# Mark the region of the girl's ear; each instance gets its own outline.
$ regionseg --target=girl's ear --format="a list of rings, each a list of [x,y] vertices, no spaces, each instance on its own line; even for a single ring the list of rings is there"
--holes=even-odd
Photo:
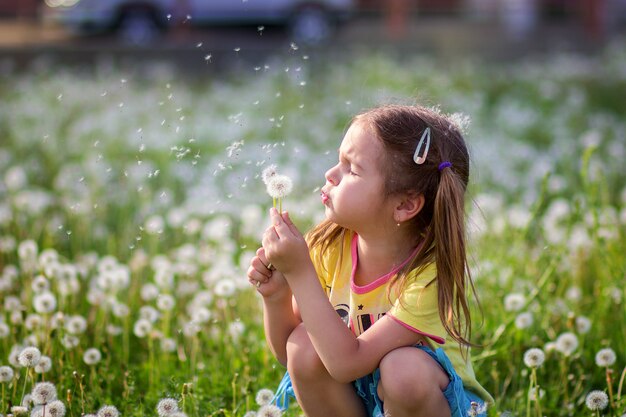
[[[405,222],[415,217],[422,209],[425,203],[425,199],[423,194],[418,194],[414,192],[409,192],[400,197],[399,201],[394,210],[394,220],[399,223]]]

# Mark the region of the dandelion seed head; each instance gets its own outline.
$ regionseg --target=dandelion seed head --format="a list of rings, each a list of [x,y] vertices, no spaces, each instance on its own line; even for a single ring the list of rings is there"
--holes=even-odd
[[[36,312],[41,314],[45,314],[52,313],[56,308],[57,304],[56,297],[50,292],[46,291],[36,295],[33,299],[33,306]]]
[[[50,357],[43,355],[42,355],[40,360],[36,366],[34,368],[36,373],[41,374],[48,372],[51,369],[52,365],[52,361]]]
[[[57,397],[57,393],[55,385],[49,382],[40,382],[35,385],[33,389],[31,394],[33,403],[37,405],[46,404],[56,399]]]
[[[120,414],[118,410],[115,406],[109,405],[105,405],[100,408],[97,413],[97,417],[119,417]]]
[[[533,388],[529,390],[528,394],[530,402],[531,401],[537,401],[541,399],[545,394],[545,390],[541,389],[538,387],[533,387]]]
[[[214,289],[214,293],[219,297],[226,298],[230,297],[234,295],[236,290],[236,286],[235,282],[231,279],[227,278],[223,278],[216,282]]]
[[[69,317],[68,317],[65,324],[65,328],[70,334],[75,335],[84,333],[87,327],[87,322],[85,318],[79,315],[74,315]]]
[[[292,192],[293,184],[292,180],[288,177],[284,175],[276,175],[270,179],[267,184],[267,191],[269,195],[273,198],[283,198]]]
[[[504,305],[505,311],[519,311],[524,307],[526,300],[524,295],[517,293],[513,293],[507,295],[504,300]]]
[[[616,361],[616,354],[614,350],[610,348],[604,348],[597,352],[595,359],[597,366],[602,367],[608,367],[613,365]]]
[[[251,410],[251,411],[246,412],[244,415],[244,417],[257,417],[257,415],[256,411]]]
[[[157,405],[157,412],[159,415],[161,417],[171,416],[174,412],[175,413],[179,412],[178,403],[175,399],[171,398],[164,398],[159,401]]]
[[[257,393],[255,399],[256,403],[260,406],[263,406],[269,404],[272,400],[274,396],[274,394],[272,390],[264,388],[265,389],[260,389]]]
[[[31,346],[25,348],[19,353],[18,360],[21,366],[29,368],[35,367],[39,362],[41,358],[41,353],[39,349],[35,347]]]
[[[545,354],[542,349],[536,348],[531,348],[526,351],[523,358],[525,365],[530,368],[536,368],[542,365],[545,359]]]
[[[558,336],[555,342],[556,343],[555,347],[557,351],[558,351],[566,356],[570,355],[577,349],[578,345],[578,339],[576,335],[570,332],[565,332]]]
[[[586,405],[590,410],[594,411],[601,410],[605,409],[608,405],[609,400],[607,394],[604,392],[599,390],[595,390],[590,392],[587,396],[585,401]]]
[[[577,316],[575,322],[577,331],[581,334],[585,334],[589,332],[591,328],[592,324],[591,320],[588,318],[584,316]]]
[[[140,319],[136,321],[133,328],[133,332],[137,337],[142,338],[148,335],[152,330],[152,323],[146,319],[140,318]]]
[[[280,408],[272,404],[268,404],[261,407],[260,408],[257,413],[257,417],[279,417],[283,414]]]
[[[45,291],[49,290],[50,286],[48,279],[44,276],[43,275],[39,275],[34,278],[32,282],[31,287],[35,293],[41,293]]]
[[[277,175],[278,175],[277,170],[277,166],[273,164],[271,164],[263,170],[261,176],[263,183],[267,185],[270,179]]]
[[[14,369],[9,366],[0,366],[0,383],[3,383],[8,382],[12,380],[14,376],[14,371],[12,370]]]
[[[524,329],[528,328],[533,324],[534,320],[533,316],[531,312],[522,312],[516,317],[515,322],[515,326],[519,329]]]
[[[158,296],[157,301],[157,307],[162,311],[169,311],[173,309],[175,305],[175,301],[174,297],[168,294],[162,294]]]
[[[95,348],[89,348],[84,352],[83,357],[83,361],[88,365],[94,365],[98,363],[99,363],[102,358],[102,355],[99,349]]]
[[[46,409],[45,412],[47,416],[52,417],[62,417],[64,416],[66,412],[66,408],[63,402],[59,400],[55,400],[46,405]]]
[[[10,333],[10,329],[8,325],[6,323],[2,322],[0,322],[0,339],[6,338]]]
[[[22,406],[12,406],[11,409],[11,414],[12,412],[15,416],[19,416],[28,414],[28,407]]]

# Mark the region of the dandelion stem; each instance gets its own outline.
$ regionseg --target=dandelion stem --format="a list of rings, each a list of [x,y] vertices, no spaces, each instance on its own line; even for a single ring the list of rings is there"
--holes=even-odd
[[[606,378],[608,390],[608,392],[611,408],[615,408],[612,385],[612,380],[611,375],[612,371],[607,365],[606,370]]]
[[[25,378],[22,395],[21,399],[20,404],[24,402],[23,401],[25,396],[26,387],[30,370],[30,368],[26,368],[26,373]]]

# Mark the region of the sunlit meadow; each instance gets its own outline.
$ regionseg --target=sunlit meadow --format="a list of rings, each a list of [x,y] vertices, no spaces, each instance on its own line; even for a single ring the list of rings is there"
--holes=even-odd
[[[318,197],[325,169],[336,159],[336,149],[351,116],[367,107],[388,102],[418,103],[440,107],[464,125],[474,164],[468,209],[473,274],[483,310],[476,306],[473,339],[485,347],[473,350],[474,366],[480,380],[498,401],[489,411],[489,416],[623,416],[626,411],[624,373],[626,358],[626,186],[624,164],[626,153],[626,47],[614,46],[595,58],[563,55],[511,64],[447,63],[422,57],[397,59],[379,55],[358,55],[352,60],[327,59],[292,48],[287,55],[225,75],[187,78],[160,64],[140,73],[101,66],[82,71],[43,67],[2,78],[0,88],[0,415],[64,416],[278,416],[268,403],[284,371],[264,343],[259,299],[244,274],[265,227],[272,198],[266,194],[260,173],[272,163],[293,180],[294,190],[282,203],[303,230],[320,220],[323,211]],[[198,63],[210,67],[211,61],[199,50]],[[302,412],[294,405],[285,415],[298,415]]]

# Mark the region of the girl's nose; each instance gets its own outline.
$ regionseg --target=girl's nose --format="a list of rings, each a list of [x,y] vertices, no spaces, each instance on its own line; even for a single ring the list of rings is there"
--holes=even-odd
[[[339,183],[338,182],[336,175],[336,166],[333,167],[326,171],[325,176],[326,181],[332,185],[335,186]]]

